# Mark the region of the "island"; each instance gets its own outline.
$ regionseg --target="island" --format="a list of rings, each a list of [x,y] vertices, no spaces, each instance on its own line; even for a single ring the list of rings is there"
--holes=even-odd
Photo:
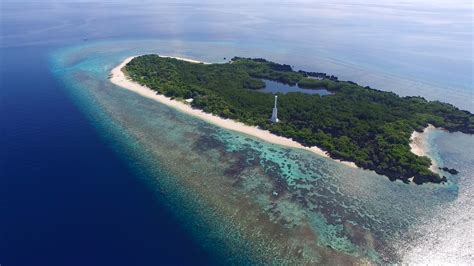
[[[187,104],[197,110],[268,131],[275,135],[293,140],[305,147],[317,147],[334,159],[351,162],[364,169],[369,169],[386,176],[391,180],[401,180],[406,183],[412,181],[417,184],[429,182],[440,183],[447,180],[431,169],[431,161],[428,157],[415,155],[410,149],[410,138],[413,132],[420,132],[429,125],[444,129],[451,132],[458,131],[469,134],[474,133],[474,116],[470,112],[461,110],[450,104],[437,101],[429,101],[421,97],[401,97],[394,93],[361,86],[354,82],[340,80],[335,76],[319,72],[296,71],[289,65],[276,63],[260,58],[249,58],[235,57],[225,63],[208,64],[157,55],[143,55],[126,60],[119,69],[131,80],[161,96],[182,104]],[[308,93],[296,92],[278,93],[278,120],[271,120],[272,110],[275,106],[275,95],[264,91],[268,82],[275,82],[308,90],[320,90],[326,93]]]

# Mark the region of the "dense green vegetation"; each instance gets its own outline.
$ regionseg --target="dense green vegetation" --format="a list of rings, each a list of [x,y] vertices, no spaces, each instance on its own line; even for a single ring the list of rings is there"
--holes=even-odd
[[[459,131],[472,134],[474,130],[474,116],[469,112],[460,110],[452,105],[435,101],[430,102],[420,97],[400,97],[395,94],[360,86],[350,81],[339,81],[337,77],[319,73],[292,70],[291,66],[278,64],[261,59],[233,58],[230,63],[220,64],[195,64],[171,58],[163,58],[156,55],[148,55],[135,58],[125,68],[132,79],[164,95],[175,98],[193,98],[192,106],[225,118],[235,119],[250,125],[257,125],[278,135],[289,137],[307,146],[317,146],[328,152],[331,157],[355,162],[360,167],[374,170],[378,173],[388,176],[391,180],[400,179],[407,183],[411,176],[417,184],[428,182],[441,182],[446,179],[429,170],[430,158],[417,156],[410,151],[409,138],[414,130],[420,131],[429,124],[452,131]],[[266,86],[262,79],[266,79],[310,89],[324,87],[334,94],[326,96],[292,93],[279,95],[279,113],[280,123],[273,124],[269,122],[273,104],[273,95],[255,91]]]

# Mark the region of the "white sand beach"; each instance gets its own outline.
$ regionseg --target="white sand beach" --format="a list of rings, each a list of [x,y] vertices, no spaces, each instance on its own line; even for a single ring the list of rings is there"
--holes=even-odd
[[[428,151],[427,132],[436,128],[432,125],[429,125],[429,126],[425,128],[423,132],[419,132],[415,131],[412,134],[410,138],[410,142],[411,152],[419,156],[425,156],[431,159],[431,163],[430,170],[436,173],[439,172],[438,166],[437,166],[435,161],[429,156]]]
[[[154,91],[133,81],[125,75],[122,69],[127,63],[131,61],[134,57],[129,57],[111,71],[110,80],[113,84],[134,92],[142,96],[156,101],[176,109],[184,113],[194,116],[212,124],[216,125],[223,128],[250,135],[267,142],[284,146],[307,150],[319,155],[326,157],[329,157],[326,152],[317,147],[306,147],[291,139],[275,135],[266,130],[246,125],[229,119],[225,119],[202,111],[197,109],[193,109],[189,104],[179,101],[173,100],[163,95],[159,95]],[[350,167],[357,168],[354,162],[335,160]],[[176,57],[172,57],[177,59],[195,63],[206,63],[200,61],[184,58]],[[165,57],[170,57],[172,56],[162,56]]]
[[[185,58],[173,56],[160,55],[160,57],[169,58],[174,58],[180,60],[189,62],[194,63],[210,64],[211,63],[196,60]],[[130,61],[131,60],[135,57],[131,57]],[[127,60],[129,59],[128,57]]]

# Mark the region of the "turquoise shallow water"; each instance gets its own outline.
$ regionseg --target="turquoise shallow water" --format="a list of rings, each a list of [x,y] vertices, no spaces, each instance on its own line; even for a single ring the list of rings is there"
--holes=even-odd
[[[254,138],[218,128],[112,85],[106,78],[110,70],[128,56],[149,53],[183,56],[210,62],[221,62],[223,58],[237,55],[278,58],[278,52],[253,48],[240,48],[224,43],[156,41],[123,41],[95,43],[58,50],[51,55],[52,72],[59,79],[77,104],[100,131],[102,136],[140,177],[156,191],[158,200],[165,202],[198,242],[218,259],[231,263],[254,262],[298,262],[345,263],[364,260],[379,262],[422,261],[428,253],[416,251],[427,244],[422,240],[431,238],[450,239],[445,235],[456,231],[455,218],[467,222],[461,226],[467,226],[472,215],[470,195],[473,191],[472,172],[474,139],[462,134],[449,134],[438,131],[430,132],[431,154],[441,164],[461,170],[459,177],[450,177],[450,183],[443,185],[407,185],[400,182],[390,182],[387,178],[368,171],[349,168],[333,161],[307,152],[265,143]],[[466,262],[473,258],[471,252],[459,257],[456,250],[444,257],[453,261]],[[460,235],[455,240],[466,245],[468,239]],[[440,229],[439,219],[453,226]],[[432,244],[435,251],[438,244]]]
[[[0,88],[1,115],[0,206],[3,214],[0,229],[0,263],[7,265],[147,265],[177,263],[206,263],[209,256],[217,262],[286,262],[293,265],[303,261],[340,264],[363,260],[473,264],[473,232],[472,137],[435,131],[430,134],[430,154],[442,164],[462,170],[447,186],[408,187],[368,172],[353,170],[312,154],[263,143],[251,138],[216,128],[111,86],[106,77],[111,67],[130,55],[155,52],[217,62],[236,56],[261,57],[293,65],[295,69],[324,72],[379,89],[445,101],[473,112],[472,2],[468,0],[438,1],[345,0],[295,1],[133,1],[34,0],[30,1],[4,0],[0,2]]]

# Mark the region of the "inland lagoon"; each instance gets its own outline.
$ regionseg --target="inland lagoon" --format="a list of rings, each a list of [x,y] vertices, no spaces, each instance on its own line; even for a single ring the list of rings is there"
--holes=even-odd
[[[301,88],[297,85],[292,86],[269,80],[264,80],[266,87],[258,91],[275,94],[277,93],[281,93],[286,94],[286,93],[295,92],[307,94],[317,94],[323,96],[332,94],[324,88],[316,89],[309,89]]]

